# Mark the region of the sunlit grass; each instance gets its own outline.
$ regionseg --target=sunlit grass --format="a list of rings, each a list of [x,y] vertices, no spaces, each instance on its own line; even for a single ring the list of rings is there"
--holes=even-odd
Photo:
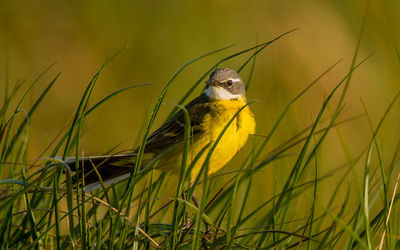
[[[5,83],[6,98],[0,111],[0,144],[1,148],[0,169],[0,242],[3,248],[120,248],[184,248],[197,249],[203,247],[214,248],[309,248],[376,248],[380,246],[393,250],[400,245],[398,191],[400,157],[398,148],[388,159],[382,159],[382,153],[377,142],[377,135],[383,123],[388,119],[392,108],[398,101],[399,94],[392,96],[376,127],[369,117],[367,107],[362,117],[367,117],[365,121],[371,128],[370,141],[363,152],[341,167],[348,169],[337,183],[332,183],[332,193],[320,193],[319,185],[338,173],[333,171],[327,175],[320,174],[322,160],[317,154],[325,143],[328,134],[345,123],[351,122],[360,116],[345,119],[340,117],[351,76],[369,57],[358,60],[355,52],[354,62],[350,69],[327,95],[311,125],[270,150],[266,149],[275,133],[284,123],[287,114],[297,103],[300,98],[307,98],[307,92],[334,68],[340,60],[324,71],[288,102],[267,135],[258,136],[240,166],[225,183],[217,183],[223,173],[207,176],[208,160],[219,141],[211,142],[188,166],[187,159],[190,142],[190,122],[186,114],[185,154],[173,197],[166,197],[161,195],[168,178],[168,173],[157,173],[154,169],[158,161],[152,161],[143,168],[142,161],[145,144],[166,94],[178,75],[193,63],[215,53],[219,53],[223,48],[200,56],[186,63],[173,74],[159,94],[143,132],[137,159],[128,179],[90,193],[81,192],[86,187],[72,176],[84,175],[83,171],[72,172],[64,161],[67,156],[81,157],[80,140],[85,119],[119,94],[127,90],[137,91],[149,84],[139,84],[113,92],[95,104],[90,106],[90,98],[103,69],[121,50],[108,59],[93,76],[82,96],[70,127],[55,140],[48,158],[33,162],[27,158],[30,124],[35,122],[34,114],[40,105],[45,105],[45,98],[61,74],[56,74],[29,110],[22,109],[23,102],[50,67],[43,72],[25,91],[20,99],[15,100],[17,92],[22,89],[18,84],[10,93]],[[291,173],[276,186],[273,195],[255,207],[247,206],[251,192],[261,192],[252,185],[253,178],[268,166],[288,157],[295,157],[294,164],[285,166]],[[247,55],[238,71],[244,70],[264,48],[291,31],[269,42],[233,54],[217,62],[198,79],[173,109],[169,117],[182,107],[193,92],[210,72],[223,62],[242,55]],[[200,173],[195,180],[190,180],[190,171],[203,152],[208,156]],[[360,177],[355,170],[355,162],[364,162],[364,172]],[[199,207],[194,206],[190,199],[195,191],[200,198]],[[206,236],[203,220],[211,225],[213,233]],[[355,177],[355,185],[345,185],[351,171]],[[187,211],[193,224],[186,225]],[[320,196],[327,196],[329,203],[321,202]],[[340,96],[340,101],[335,105],[332,99]],[[181,197],[182,190],[186,190],[186,200]],[[377,159],[372,157],[374,150],[379,155]],[[11,107],[11,101],[17,101],[16,107]],[[335,107],[329,115],[328,107]],[[248,105],[252,106],[255,101],[249,101]],[[297,207],[300,202],[307,206]],[[359,199],[350,199],[351,194]],[[312,173],[312,179],[305,173]]]

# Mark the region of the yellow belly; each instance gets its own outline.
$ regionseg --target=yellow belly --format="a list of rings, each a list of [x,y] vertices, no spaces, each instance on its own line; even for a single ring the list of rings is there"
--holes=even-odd
[[[255,122],[253,114],[249,108],[245,107],[235,118],[224,133],[212,154],[208,166],[208,174],[214,173],[228,163],[246,142],[249,134],[254,134],[255,130]],[[192,160],[195,159],[199,152],[211,142],[211,146],[215,142],[228,123],[235,115],[246,103],[241,100],[221,100],[210,103],[210,112],[205,115],[201,124],[202,130],[207,132],[199,136],[192,138],[192,144],[188,158],[187,166],[189,166]],[[182,145],[177,145],[177,148],[166,157],[160,161],[159,165],[161,170],[168,170],[179,173],[182,156]],[[200,171],[209,152],[209,147],[201,156],[193,168],[191,175],[193,181]]]

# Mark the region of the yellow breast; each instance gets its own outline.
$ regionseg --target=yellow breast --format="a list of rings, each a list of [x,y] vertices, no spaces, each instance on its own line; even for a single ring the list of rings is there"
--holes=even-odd
[[[211,156],[208,167],[208,173],[211,174],[219,170],[230,161],[239,150],[243,147],[247,140],[249,134],[254,134],[255,130],[255,124],[254,115],[248,107],[245,107],[236,117],[229,126],[222,136]],[[194,140],[192,149],[193,151],[193,155],[195,155],[210,142],[215,142],[228,123],[246,103],[242,100],[219,100],[210,103],[210,112],[205,116],[202,125],[202,130],[207,132],[204,135]],[[202,166],[207,154],[204,154],[199,162],[197,163],[192,172],[192,179],[196,177]]]
[[[188,167],[192,161],[211,141],[211,145],[215,142],[229,122],[246,103],[244,100],[238,100],[217,100],[207,103],[207,112],[205,112],[200,125],[203,132],[199,135],[193,137],[187,162]],[[255,124],[254,115],[248,107],[244,107],[235,118],[223,134],[219,142],[212,153],[208,166],[208,174],[214,173],[220,169],[229,162],[246,142],[249,134],[254,134],[255,130]],[[179,143],[175,149],[160,160],[157,169],[167,171],[178,174],[181,167],[182,156],[183,148],[183,143]],[[202,167],[211,147],[209,147],[201,156],[193,168],[191,174],[192,180],[195,180]]]

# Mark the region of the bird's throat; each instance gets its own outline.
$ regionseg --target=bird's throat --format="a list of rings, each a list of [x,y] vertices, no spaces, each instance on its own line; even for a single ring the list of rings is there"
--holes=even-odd
[[[208,86],[205,93],[208,97],[213,99],[220,100],[229,100],[242,98],[240,94],[233,94],[231,93],[227,90],[221,87],[215,86]]]

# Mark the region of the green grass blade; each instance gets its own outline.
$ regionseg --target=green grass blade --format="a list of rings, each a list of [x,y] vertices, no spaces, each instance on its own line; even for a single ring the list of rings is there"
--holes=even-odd
[[[28,88],[20,99],[15,109],[14,114],[9,124],[9,128],[4,138],[3,147],[2,152],[0,158],[0,176],[2,176],[3,166],[3,162],[6,162],[6,160],[9,154],[8,147],[8,141],[10,137],[11,129],[13,126],[16,112],[17,113],[26,97],[27,97],[28,93],[30,93],[33,87],[37,84],[44,74],[45,74],[56,64],[52,64],[47,68],[40,74],[39,75]]]
[[[29,111],[27,117],[20,125],[15,135],[11,140],[9,144],[9,146],[6,152],[6,155],[8,155],[12,149],[22,133],[22,132],[28,123],[28,121],[33,118],[32,117],[35,112],[43,100],[46,95],[47,95],[49,91],[53,86],[56,81],[61,74],[61,72],[56,75],[56,76],[48,85],[46,88],[35,102],[32,107]]]
[[[240,55],[248,52],[260,47],[264,47],[262,48],[257,51],[240,67],[238,72],[239,72],[246,66],[248,62],[266,47],[283,37],[299,29],[296,28],[282,34],[272,40],[253,47],[240,51],[224,58],[219,61],[211,67],[210,66],[209,70],[204,73],[199,79],[185,94],[178,102],[178,105],[181,105],[186,102],[189,97],[202,81],[217,67],[222,63]],[[169,119],[176,113],[177,109],[173,109],[170,113],[167,119],[168,120]],[[221,51],[227,48],[232,47],[230,46],[226,47],[210,53],[213,53]]]
[[[191,144],[191,124],[189,112],[182,106],[178,106],[183,112],[185,121],[184,136],[184,146],[181,164],[179,179],[175,196],[176,200],[175,201],[172,219],[171,232],[177,232],[177,225],[179,222],[178,215],[186,212],[185,206],[180,212],[179,206],[178,199],[184,191],[184,189],[186,170],[189,151],[189,148]],[[171,239],[170,247],[175,248],[180,239],[180,233],[175,233]]]
[[[373,133],[373,136],[370,142],[367,154],[366,163],[365,161],[364,183],[364,188],[363,207],[364,211],[363,211],[366,235],[368,246],[371,250],[372,244],[370,232],[369,208],[369,175],[373,146],[375,145],[376,139],[377,134],[383,123],[383,122],[389,113],[391,109],[396,102],[399,96],[400,96],[400,91],[392,100],[381,119],[378,124],[378,125]]]
[[[79,123],[79,119],[82,115],[81,113],[84,107],[86,107],[88,100],[93,89],[97,81],[98,77],[106,65],[114,58],[123,51],[123,50],[127,48],[125,47],[115,52],[112,56],[105,60],[105,61],[94,75],[90,81],[87,87],[84,92],[79,104],[72,123],[71,128],[68,134],[67,140],[64,151],[63,156],[64,160],[69,153],[71,138],[72,138],[73,130]]]

